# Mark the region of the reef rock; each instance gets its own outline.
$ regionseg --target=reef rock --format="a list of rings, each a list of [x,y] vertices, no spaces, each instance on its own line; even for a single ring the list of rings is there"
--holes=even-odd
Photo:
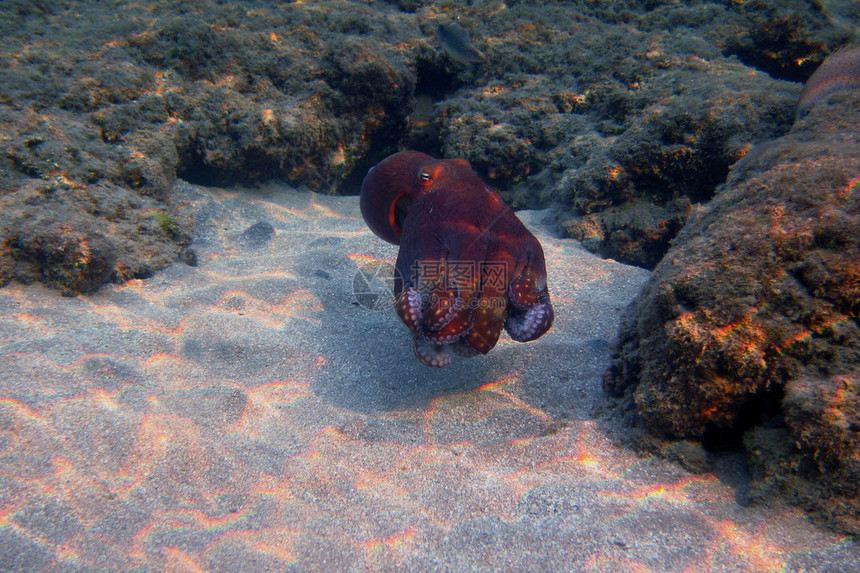
[[[107,282],[122,282],[135,278],[144,278],[178,259],[193,263],[193,252],[186,248],[191,239],[185,230],[192,226],[187,216],[155,199],[140,195],[122,186],[106,182],[83,186],[55,179],[30,181],[13,191],[0,195],[0,286],[13,279],[23,283],[41,282],[66,294],[91,293]]]
[[[831,11],[800,0],[773,2],[675,2],[612,0],[603,2],[521,3],[476,18],[476,10],[465,11],[471,37],[486,55],[486,63],[460,70],[461,85],[454,84],[437,105],[434,125],[438,130],[442,155],[466,158],[495,184],[514,207],[539,208],[561,202],[560,230],[600,255],[649,268],[656,265],[689,215],[692,205],[707,202],[725,180],[731,167],[753,145],[778,137],[789,131],[800,86],[793,81],[807,77],[829,51],[852,36],[852,28],[833,24]]]
[[[141,276],[176,258],[190,232],[170,196],[176,178],[203,185],[253,185],[277,178],[324,193],[356,193],[368,168],[398,149],[411,148],[436,156],[465,158],[516,207],[538,208],[560,203],[560,229],[602,255],[651,268],[658,262],[695,205],[708,200],[749,146],[786,133],[800,86],[792,81],[806,76],[830,49],[851,39],[857,12],[805,0],[673,2],[658,0],[491,2],[320,0],[313,2],[114,2],[109,10],[97,0],[4,1],[0,23],[0,191],[9,210],[0,220],[0,281],[32,279],[61,287],[63,257],[43,256],[40,247],[15,246],[33,235],[16,228],[27,188],[44,184],[68,191],[81,210],[63,211],[65,220],[41,218],[45,228],[70,227],[75,246],[105,244],[114,269],[94,270],[64,286],[70,293],[91,291],[99,281]],[[163,210],[173,231],[144,251],[136,247],[151,229],[118,226],[101,210],[87,207],[87,195],[98,195],[117,188],[128,209]],[[438,36],[439,25],[457,32]]]
[[[408,40],[422,37],[414,15],[407,17],[393,8],[343,0],[303,6],[298,3],[256,7],[209,2],[144,5],[120,1],[107,10],[101,2],[9,2],[0,9],[0,137],[5,149],[0,160],[0,286],[12,280],[41,281],[68,294],[91,292],[106,282],[140,278],[176,260],[194,260],[185,247],[191,234],[190,221],[171,200],[171,189],[177,178],[208,185],[253,184],[274,178],[287,179],[323,192],[336,192],[354,176],[356,186],[379,151],[396,142],[405,124],[416,79],[406,57],[415,51]]]
[[[717,449],[745,443],[759,484],[752,492],[763,495],[775,488],[849,532],[860,533],[860,425],[858,421],[860,364],[860,92],[848,90],[813,108],[785,137],[753,150],[733,168],[728,181],[708,204],[696,209],[655,271],[643,294],[627,309],[614,352],[614,362],[603,378],[606,391],[622,396],[619,411],[633,410],[645,428],[666,438],[694,437]]]

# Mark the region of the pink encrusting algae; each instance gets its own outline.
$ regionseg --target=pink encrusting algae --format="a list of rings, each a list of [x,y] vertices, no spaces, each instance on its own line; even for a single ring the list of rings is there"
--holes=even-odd
[[[815,106],[824,101],[833,94],[840,91],[856,89],[860,88],[860,44],[850,44],[839,49],[830,54],[807,81],[798,101],[796,119],[800,119]]]

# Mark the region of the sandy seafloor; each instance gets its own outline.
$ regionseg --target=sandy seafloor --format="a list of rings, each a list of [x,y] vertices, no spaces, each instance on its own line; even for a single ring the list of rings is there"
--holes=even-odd
[[[594,257],[573,241],[553,238],[546,211],[521,214],[545,245],[556,320],[553,329],[536,343],[518,344],[504,337],[488,357],[459,358],[447,369],[429,369],[414,360],[408,335],[383,297],[377,310],[367,308],[374,296],[355,296],[356,270],[386,268],[398,252],[364,227],[355,197],[332,197],[271,186],[254,192],[196,188],[180,182],[177,192],[196,219],[197,268],[178,263],[150,278],[104,288],[91,297],[66,298],[40,286],[11,285],[0,289],[0,571],[140,570],[145,571],[379,570],[662,571],[845,571],[860,568],[860,548],[849,539],[812,524],[800,510],[779,505],[743,507],[730,479],[690,474],[669,461],[639,457],[611,443],[593,417],[593,406],[604,400],[599,384],[622,308],[636,295],[649,272]],[[244,230],[262,220],[276,228],[267,245],[240,238]]]

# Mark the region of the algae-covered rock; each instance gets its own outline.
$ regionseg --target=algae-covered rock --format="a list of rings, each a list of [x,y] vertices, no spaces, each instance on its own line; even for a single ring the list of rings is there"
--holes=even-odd
[[[618,0],[555,2],[366,2],[358,0],[322,0],[314,2],[166,2],[151,4],[56,1],[3,3],[0,14],[0,142],[0,191],[10,193],[36,180],[70,184],[86,195],[88,186],[119,186],[175,215],[169,192],[177,178],[204,185],[255,185],[275,178],[325,193],[356,193],[367,168],[398,149],[412,148],[437,156],[466,158],[516,208],[558,205],[560,229],[577,237],[584,221],[600,230],[588,235],[587,247],[605,256],[649,267],[656,265],[694,205],[706,202],[751,145],[782,135],[789,127],[800,85],[780,78],[798,79],[830,50],[850,37],[852,11],[801,0],[763,2]],[[464,58],[439,44],[438,28],[456,24],[482,58]],[[132,249],[135,237],[96,227],[121,251]],[[182,246],[176,243],[141,266],[169,259]],[[771,63],[803,65],[788,74],[774,74]],[[790,40],[783,51],[771,53],[783,38]]]
[[[40,280],[67,293],[90,292],[105,282],[145,276],[184,255],[191,232],[190,223],[171,200],[170,191],[177,177],[208,185],[253,184],[278,177],[330,193],[363,176],[373,159],[397,142],[404,127],[416,81],[407,56],[413,52],[408,40],[422,37],[414,18],[395,18],[397,9],[336,0],[319,7],[286,3],[278,6],[223,5],[213,2],[143,5],[131,3],[67,2],[9,3],[0,8],[0,59],[0,140],[5,145],[0,161],[0,282]],[[163,225],[150,213],[163,213],[172,223]]]
[[[716,3],[702,3],[701,10],[710,10],[713,21],[696,30],[688,27],[694,16],[675,4],[652,11],[653,5],[626,2],[595,5],[545,5],[539,10],[518,5],[511,10],[518,18],[499,10],[473,26],[473,37],[486,38],[486,62],[474,70],[463,69],[461,76],[470,80],[438,104],[437,125],[444,155],[465,157],[500,188],[504,197],[516,206],[538,207],[561,201],[560,228],[576,237],[583,217],[600,225],[601,242],[590,240],[588,247],[601,255],[652,268],[661,257],[687,217],[690,204],[707,202],[727,177],[730,166],[740,159],[753,144],[777,137],[789,130],[800,85],[776,79],[725,54],[719,40],[706,38],[739,21],[734,8]],[[619,218],[618,210],[650,211],[645,220],[634,214]],[[543,182],[544,192],[533,192],[532,178]]]
[[[186,249],[191,239],[186,231],[191,225],[187,216],[153,198],[141,196],[124,187],[108,183],[99,183],[82,187],[59,181],[41,181],[37,180],[0,196],[0,286],[12,280],[27,283],[39,281],[66,294],[91,293],[107,282],[122,282],[134,278],[145,278],[179,258],[183,252],[185,262],[193,261],[193,254]]]
[[[754,427],[743,436],[754,480],[748,497],[753,501],[764,500],[775,494],[785,495],[815,515],[850,533],[860,532],[860,498],[856,495],[860,487],[860,378],[856,375],[839,375],[829,378],[798,378],[787,382],[783,403],[785,427],[772,428]]]
[[[859,509],[855,501],[858,481],[858,395],[855,384],[860,371],[860,203],[860,94],[848,90],[812,112],[786,136],[752,152],[734,168],[727,184],[707,206],[695,210],[641,296],[628,308],[614,353],[614,363],[604,378],[605,389],[634,403],[639,418],[646,427],[660,435],[730,440],[761,423],[778,424],[793,443],[791,458],[763,467],[762,478],[779,475],[784,487],[803,504],[827,512],[828,519],[856,534]],[[767,459],[767,440],[756,440],[759,458]]]

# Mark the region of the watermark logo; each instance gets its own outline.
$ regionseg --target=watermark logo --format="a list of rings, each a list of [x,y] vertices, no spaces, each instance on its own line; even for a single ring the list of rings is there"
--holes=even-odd
[[[353,279],[353,294],[358,304],[367,310],[378,311],[388,309],[393,305],[394,297],[394,288],[396,268],[393,264],[387,261],[370,261],[360,265]]]
[[[465,293],[474,292],[479,289],[492,292],[504,292],[507,286],[508,268],[505,262],[482,261],[438,260],[419,260],[412,266],[412,276],[413,284],[418,285],[420,291],[429,291],[439,287],[444,291]]]
[[[508,304],[504,296],[495,297],[475,296],[489,292],[504,293],[507,287],[508,271],[506,262],[443,260],[420,260],[413,264],[410,282],[421,295],[421,307],[468,309],[473,310],[490,308],[503,309]],[[385,261],[370,261],[359,266],[353,280],[353,294],[358,304],[365,309],[376,311],[385,309],[393,305],[396,268],[392,263]]]

